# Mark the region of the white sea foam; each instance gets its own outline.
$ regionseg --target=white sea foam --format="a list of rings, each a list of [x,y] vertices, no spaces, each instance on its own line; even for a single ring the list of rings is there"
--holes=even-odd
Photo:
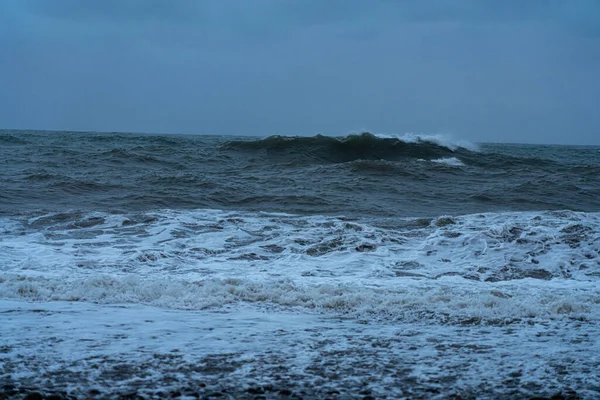
[[[413,143],[426,142],[436,144],[440,146],[446,147],[451,150],[456,150],[459,148],[463,148],[468,150],[477,152],[480,151],[478,146],[474,143],[466,140],[457,139],[448,134],[426,134],[408,133],[400,134],[378,133],[375,136],[382,138],[393,138],[398,139],[407,143]]]
[[[39,384],[62,368],[77,374],[77,385],[90,388],[100,377],[113,386],[126,388],[133,381],[109,373],[123,363],[144,365],[153,372],[142,378],[168,388],[174,375],[191,382],[207,378],[193,366],[211,364],[205,359],[221,353],[224,365],[245,365],[234,372],[211,372],[217,381],[235,384],[236,380],[268,381],[285,362],[287,379],[310,387],[322,365],[334,365],[345,370],[349,381],[337,386],[370,385],[376,393],[410,396],[388,371],[398,370],[397,360],[403,360],[402,382],[412,381],[413,387],[471,390],[478,385],[472,377],[488,381],[487,391],[502,390],[507,374],[522,374],[521,383],[553,381],[543,389],[570,387],[589,397],[599,381],[588,372],[598,363],[600,324],[600,214],[568,212],[491,213],[424,220],[404,219],[387,229],[344,218],[208,210],[166,211],[134,214],[52,214],[0,220],[0,349],[0,359],[9,362],[14,379]],[[160,356],[185,349],[177,364],[168,364]],[[556,381],[549,379],[555,365],[570,369]],[[373,360],[381,361],[382,369],[372,368]],[[452,384],[434,383],[439,377]],[[84,367],[97,362],[96,370]]]
[[[0,299],[0,332],[2,351],[0,358],[10,365],[12,379],[26,384],[63,390],[81,396],[93,388],[111,394],[136,392],[147,397],[165,397],[158,393],[192,386],[200,393],[223,388],[244,390],[248,386],[285,384],[283,388],[294,390],[321,387],[324,393],[310,397],[321,398],[331,389],[353,397],[359,390],[370,390],[374,396],[448,398],[448,393],[479,393],[478,398],[527,398],[534,394],[555,393],[566,388],[576,389],[582,398],[595,398],[600,379],[594,372],[600,362],[600,350],[597,338],[600,333],[599,325],[570,320],[553,323],[503,326],[408,323],[378,324],[331,319],[295,312],[259,312],[245,308],[226,312],[165,310],[136,304],[115,305],[57,302],[38,304]]]
[[[464,163],[455,157],[451,157],[449,158],[443,158],[431,160],[434,163],[441,164],[445,164],[445,165],[457,167],[464,166]]]
[[[31,219],[18,228],[13,221],[4,225],[14,227],[3,234],[0,279],[0,297],[41,301],[60,300],[112,303],[140,303],[179,309],[208,309],[249,303],[262,308],[302,308],[308,311],[382,320],[417,320],[423,318],[454,322],[472,318],[494,321],[536,317],[543,318],[575,317],[597,319],[600,313],[598,246],[599,217],[595,214],[567,213],[523,213],[485,214],[434,220],[429,226],[385,229],[335,218],[205,211],[185,212],[165,211],[146,215],[137,219],[122,215],[91,215],[67,226],[52,223],[41,230],[30,227],[51,216]],[[90,218],[102,219],[102,223],[82,228]]]

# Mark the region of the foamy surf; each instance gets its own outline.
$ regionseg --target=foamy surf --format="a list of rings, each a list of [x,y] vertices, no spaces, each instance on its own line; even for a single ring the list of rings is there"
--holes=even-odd
[[[485,392],[497,398],[549,393],[575,388],[580,395],[589,396],[599,383],[590,371],[600,363],[597,336],[600,332],[599,246],[600,214],[575,212],[491,213],[428,219],[399,219],[388,229],[363,220],[334,217],[207,210],[166,210],[143,213],[51,213],[1,218],[0,247],[0,295],[1,377],[28,386],[47,386],[80,396],[95,390],[110,397],[134,392],[147,397],[168,397],[184,388],[187,394],[228,393],[236,399],[255,393],[323,398],[331,391],[351,397],[367,389],[373,395],[446,397],[449,393],[479,393],[482,380],[486,382]]]
[[[448,166],[457,167],[464,166],[463,162],[458,159],[459,158],[453,157],[449,157],[451,158],[444,158],[431,160],[431,162],[438,164],[443,164]]]
[[[376,133],[377,137],[389,139],[397,139],[407,143],[430,143],[445,147],[451,150],[456,150],[461,148],[475,152],[479,152],[480,150],[479,146],[475,143],[466,140],[454,138],[452,135],[439,133],[437,134],[430,134],[408,133],[400,134]]]
[[[2,373],[26,387],[44,387],[83,397],[142,396],[148,398],[202,397],[251,398],[260,395],[270,398],[306,398],[423,397],[437,399],[460,394],[461,398],[522,398],[536,394],[549,396],[558,392],[593,398],[600,381],[595,373],[600,359],[597,338],[600,333],[597,324],[574,320],[505,326],[491,326],[483,324],[444,325],[416,322],[379,323],[326,318],[299,312],[261,312],[251,309],[237,309],[224,312],[167,310],[138,304],[108,305],[78,302],[33,303],[1,300],[0,317],[6,323],[0,324]]]
[[[206,210],[182,212],[166,211],[138,215],[100,214],[79,215],[71,222],[52,214],[19,221],[6,219],[2,243],[0,297],[36,301],[83,301],[103,303],[138,303],[176,309],[219,309],[243,304],[262,309],[294,309],[371,320],[416,321],[420,319],[456,323],[472,318],[491,323],[507,323],[532,318],[581,318],[596,320],[600,312],[600,291],[595,287],[599,278],[598,245],[599,218],[597,214],[571,213],[507,213],[437,218],[423,226],[414,226],[407,219],[395,229],[378,228],[369,224],[328,217],[303,217],[283,214],[235,213]]]

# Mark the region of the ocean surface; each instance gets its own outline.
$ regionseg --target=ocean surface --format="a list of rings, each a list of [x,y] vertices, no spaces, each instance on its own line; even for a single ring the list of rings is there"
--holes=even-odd
[[[219,396],[223,398],[449,398],[508,399],[561,394],[567,398],[600,399],[600,147],[468,143],[437,136],[360,134],[343,137],[253,137],[21,131],[0,131],[0,387],[9,398],[33,391],[87,398],[114,398],[127,395],[147,398]]]

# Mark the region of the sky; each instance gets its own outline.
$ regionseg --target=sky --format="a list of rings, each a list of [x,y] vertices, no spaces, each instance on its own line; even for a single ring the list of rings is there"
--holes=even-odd
[[[253,135],[345,135],[351,132],[445,134],[455,138],[480,142],[514,142],[600,145],[600,0],[149,0],[0,0],[0,128],[64,130]]]

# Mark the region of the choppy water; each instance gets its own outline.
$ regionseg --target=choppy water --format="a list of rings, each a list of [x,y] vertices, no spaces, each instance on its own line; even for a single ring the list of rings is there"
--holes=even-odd
[[[272,137],[264,139],[235,137],[135,135],[126,134],[6,132],[0,135],[0,162],[2,166],[0,204],[4,214],[24,211],[70,209],[105,211],[113,209],[140,211],[160,208],[179,209],[201,208],[296,213],[306,215],[340,215],[364,217],[400,217],[452,215],[492,211],[528,211],[566,209],[577,211],[600,211],[600,147],[535,146],[487,144],[477,145],[446,142],[439,137],[380,138],[367,134],[337,138],[319,136],[298,138]]]
[[[171,136],[53,132],[2,132],[0,136],[0,379],[8,387],[37,387],[46,392],[64,391],[77,396],[113,396],[134,391],[147,397],[175,396],[177,390],[196,396],[223,391],[234,398],[297,396],[307,398],[417,397],[510,398],[556,393],[591,399],[600,396],[600,194],[600,147],[578,147],[453,143],[441,137],[378,137],[368,134],[338,138]]]

